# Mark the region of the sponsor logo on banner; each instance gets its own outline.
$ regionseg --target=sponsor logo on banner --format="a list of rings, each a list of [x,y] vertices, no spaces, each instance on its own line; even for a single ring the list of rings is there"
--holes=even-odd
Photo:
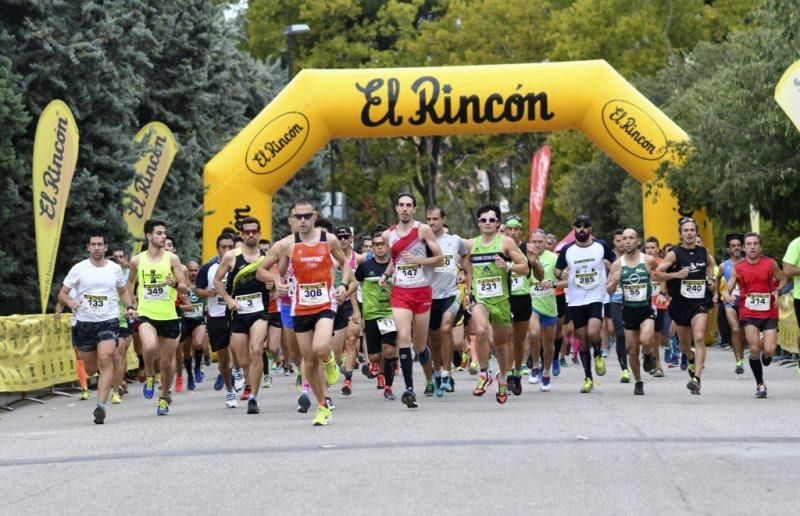
[[[247,150],[247,155],[245,159],[247,168],[254,174],[261,175],[272,173],[278,170],[289,162],[300,150],[308,138],[310,130],[310,124],[308,118],[301,112],[287,112],[276,117],[266,124],[256,135],[251,142]]]
[[[667,139],[665,133],[658,124],[647,112],[630,102],[622,100],[610,100],[602,109],[602,121],[611,138],[626,151],[640,159],[652,161],[658,160],[665,156],[667,149]]]
[[[41,311],[45,313],[50,292],[56,261],[64,215],[78,155],[79,136],[74,117],[67,105],[62,100],[53,100],[44,109],[38,121],[34,143],[32,177],[38,275]]]
[[[178,147],[173,135],[167,126],[159,122],[150,122],[141,128],[133,139],[136,143],[146,142],[146,149],[134,166],[136,173],[132,182],[123,193],[124,217],[130,233],[136,237],[142,234],[145,221],[151,217],[153,210],[163,184],[174,158],[178,151]]]
[[[513,92],[505,96],[497,91],[484,97],[470,92],[458,92],[451,83],[441,84],[437,77],[426,75],[416,79],[404,91],[398,78],[375,78],[368,81],[363,85],[356,82],[355,87],[364,97],[364,104],[361,111],[361,123],[367,127],[377,127],[387,123],[393,126],[400,126],[406,120],[410,125],[473,124],[527,121],[551,119],[556,115],[548,109],[548,95],[544,92],[530,92],[525,85],[518,83],[513,86]],[[416,98],[417,109],[409,116],[405,117],[397,113],[397,105],[402,94],[410,94]]]

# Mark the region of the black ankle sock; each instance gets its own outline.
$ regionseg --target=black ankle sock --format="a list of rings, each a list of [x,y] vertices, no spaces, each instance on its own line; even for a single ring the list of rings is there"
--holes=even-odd
[[[138,359],[139,369],[144,369],[144,364],[143,355],[139,354],[137,356]]]
[[[594,377],[592,377],[592,361],[591,354],[589,350],[583,351],[585,350],[580,350],[579,354],[585,372],[585,376],[590,379]]]
[[[388,387],[392,387],[394,378],[396,363],[396,359],[384,359],[384,366],[383,370],[385,379],[385,385]]]
[[[270,370],[269,365],[269,358],[266,352],[262,352],[263,366],[263,372],[268,375]]]
[[[352,371],[346,371],[344,374],[346,380],[348,380],[352,381]]]
[[[400,350],[399,355],[400,364],[406,388],[412,390],[413,390],[413,360],[410,348],[404,348]]]
[[[751,369],[754,375],[757,385],[763,384],[763,367],[761,362],[759,358],[754,359],[750,358],[749,363]]]
[[[603,355],[602,354],[602,343],[600,342],[594,342],[590,344],[594,352],[595,357]]]
[[[554,352],[553,359],[554,361],[558,361],[560,356],[561,350],[563,343],[563,337],[559,338],[554,339]]]
[[[187,378],[193,381],[192,360],[191,358],[184,358],[183,363],[187,373]]]

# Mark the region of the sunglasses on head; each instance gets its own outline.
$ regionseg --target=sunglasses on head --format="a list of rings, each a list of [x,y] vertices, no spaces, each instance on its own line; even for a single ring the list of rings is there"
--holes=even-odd
[[[497,218],[493,217],[482,217],[478,219],[480,223],[485,223],[483,224],[490,223],[495,223],[499,220]]]
[[[255,235],[259,233],[261,231],[257,229],[253,229],[251,230],[242,230],[242,234],[245,235]]]
[[[309,213],[296,213],[293,215],[296,220],[309,220],[313,217],[313,212]]]

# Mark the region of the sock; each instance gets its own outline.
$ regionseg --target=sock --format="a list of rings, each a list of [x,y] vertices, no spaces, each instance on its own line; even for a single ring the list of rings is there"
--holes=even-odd
[[[86,373],[83,360],[78,359],[76,362],[76,371],[78,379],[80,385],[83,390],[87,390],[88,386],[88,382],[87,373]]]
[[[203,350],[201,349],[199,350],[194,350],[195,366],[195,367],[199,369],[203,360]]]
[[[424,350],[420,353],[418,354],[418,358],[420,365],[425,365],[428,361],[430,359],[431,355],[429,347],[426,346]]]
[[[413,391],[413,361],[410,348],[404,348],[399,351],[399,356],[400,364],[406,388]]]
[[[621,337],[617,336],[616,339],[616,351],[619,363],[622,369],[628,369],[628,356],[624,336]]]
[[[187,372],[187,377],[189,381],[193,381],[192,360],[191,358],[184,358],[184,366]]]
[[[385,379],[385,385],[390,388],[393,384],[394,375],[396,364],[396,359],[384,359],[384,365],[383,372]]]
[[[140,369],[144,369],[145,366],[144,365],[143,355],[139,354],[137,354],[138,362],[138,368]]]
[[[304,381],[303,380],[302,387],[302,392],[308,393],[310,390],[310,384]]]
[[[448,370],[442,370],[441,372],[441,376],[442,378],[446,378],[450,376],[450,374]]]
[[[262,352],[263,365],[263,369],[264,373],[268,375],[270,370],[269,367],[269,358],[265,350],[264,352]]]
[[[249,400],[256,400],[256,395],[251,393],[249,396]]]
[[[595,357],[603,355],[602,354],[602,343],[598,341],[599,342],[595,342],[591,343],[591,346],[594,351],[594,355]]]
[[[105,403],[98,401],[96,405],[104,410],[105,410]]]
[[[553,360],[555,361],[559,360],[560,355],[563,343],[563,337],[558,338],[554,339],[554,356]]]
[[[750,358],[749,361],[750,367],[754,375],[755,379],[757,385],[763,384],[763,368],[760,359],[757,358],[755,359]]]
[[[580,357],[585,373],[585,377],[592,379],[592,364],[591,353],[589,350],[583,351],[582,349],[579,353]]]
[[[352,380],[352,371],[347,372],[347,370],[344,374],[346,380]]]

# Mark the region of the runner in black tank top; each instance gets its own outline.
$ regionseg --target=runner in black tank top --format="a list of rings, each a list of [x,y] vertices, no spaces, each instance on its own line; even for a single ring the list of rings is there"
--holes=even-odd
[[[677,334],[682,351],[688,358],[690,380],[686,387],[694,394],[700,394],[700,380],[706,356],[705,340],[709,304],[715,283],[713,273],[715,265],[713,257],[709,256],[707,250],[697,244],[697,223],[689,217],[680,220],[681,245],[669,251],[654,275],[654,281],[666,281],[668,290],[672,298],[669,308],[669,313],[677,328]]]

